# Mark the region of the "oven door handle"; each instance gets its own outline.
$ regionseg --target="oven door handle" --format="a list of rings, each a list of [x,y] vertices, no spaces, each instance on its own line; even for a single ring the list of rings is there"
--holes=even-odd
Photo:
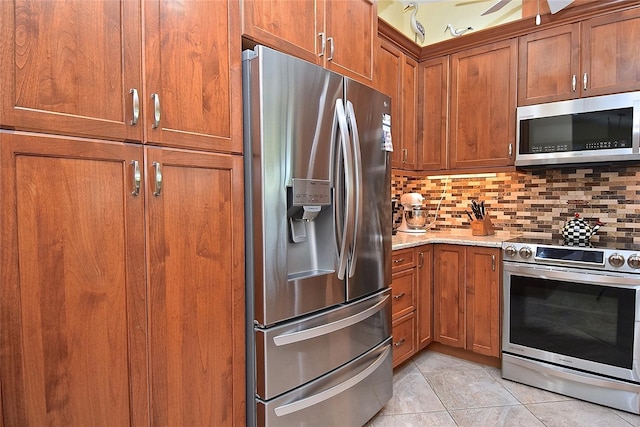
[[[582,371],[579,375],[575,374],[569,369],[558,366],[554,366],[553,369],[543,365],[540,362],[536,364],[535,370],[545,375],[558,377],[575,382],[586,384],[609,389],[611,388],[611,379],[604,380],[597,376]],[[616,381],[616,389],[626,391],[637,393],[638,389],[637,385],[630,384],[620,381]],[[517,356],[511,355],[509,362],[520,366],[527,369],[531,369],[530,362],[521,361]]]

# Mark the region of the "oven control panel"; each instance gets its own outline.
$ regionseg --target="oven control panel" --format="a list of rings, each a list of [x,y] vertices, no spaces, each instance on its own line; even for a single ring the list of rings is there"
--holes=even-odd
[[[508,262],[514,262],[545,265],[560,265],[599,270],[640,274],[640,248],[623,249],[573,246],[560,244],[547,244],[529,240],[528,239],[505,241],[502,246],[503,252],[503,261]]]

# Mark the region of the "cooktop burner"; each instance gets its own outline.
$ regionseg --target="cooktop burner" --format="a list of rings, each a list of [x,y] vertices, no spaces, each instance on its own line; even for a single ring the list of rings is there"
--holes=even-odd
[[[586,246],[568,244],[561,240],[542,239],[521,237],[505,241],[502,245],[504,262],[514,262],[547,265],[562,265],[599,270],[640,274],[640,244],[595,241]]]

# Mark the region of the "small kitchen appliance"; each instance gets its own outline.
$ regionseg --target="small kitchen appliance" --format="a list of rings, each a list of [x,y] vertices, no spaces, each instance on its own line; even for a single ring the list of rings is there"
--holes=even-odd
[[[560,240],[517,238],[503,243],[503,296],[502,373],[503,378],[640,415],[640,244],[599,241],[585,246],[569,244]]]
[[[398,230],[399,231],[407,233],[426,233],[427,209],[423,207],[424,197],[418,193],[406,193],[401,196],[400,201],[403,207],[402,222]]]

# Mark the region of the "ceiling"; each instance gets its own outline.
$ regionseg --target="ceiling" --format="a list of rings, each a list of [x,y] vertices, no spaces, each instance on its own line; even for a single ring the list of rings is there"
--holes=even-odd
[[[448,23],[455,29],[471,27],[476,31],[518,20],[522,18],[522,11],[523,1],[538,1],[536,0],[513,0],[497,12],[482,17],[481,14],[495,4],[499,0],[413,0],[418,5],[417,20],[424,26],[426,35],[424,43],[416,42],[422,46],[428,45],[453,38],[449,31],[445,32]],[[378,16],[415,42],[415,37],[410,25],[411,10],[404,11],[411,0],[378,0]]]

